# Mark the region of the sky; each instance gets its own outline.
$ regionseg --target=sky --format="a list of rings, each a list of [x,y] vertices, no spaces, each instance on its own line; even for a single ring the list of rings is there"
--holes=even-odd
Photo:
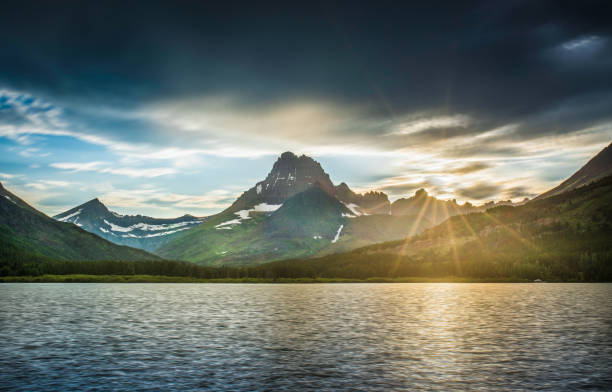
[[[47,214],[56,214],[96,197],[118,213],[170,217],[184,214],[207,215],[220,211],[267,174],[278,156],[286,150],[318,159],[335,183],[346,182],[354,191],[384,190],[392,200],[410,196],[420,187],[441,198],[480,203],[490,200],[519,200],[539,194],[561,182],[612,141],[612,11],[605,1],[503,1],[393,2],[221,2],[86,2],[80,1],[0,2],[0,35],[3,39],[0,55],[0,180],[6,187]]]

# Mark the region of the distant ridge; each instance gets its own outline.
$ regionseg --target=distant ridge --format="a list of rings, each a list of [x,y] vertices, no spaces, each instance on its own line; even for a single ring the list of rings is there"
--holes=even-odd
[[[86,261],[119,260],[129,261],[140,260],[155,260],[160,258],[141,250],[113,244],[72,224],[59,222],[47,216],[29,205],[24,201],[6,189],[0,183],[0,262],[5,263],[17,260],[31,262],[46,260],[63,260]]]
[[[612,143],[605,148],[590,160],[580,169],[569,178],[556,187],[536,197],[536,199],[542,199],[557,195],[589,184],[608,176],[612,175]]]
[[[121,215],[109,210],[99,199],[96,198],[53,217],[59,221],[72,223],[88,231],[116,244],[130,246],[152,252],[178,233],[188,230],[199,225],[205,219],[187,215],[169,219],[155,218],[139,215]]]

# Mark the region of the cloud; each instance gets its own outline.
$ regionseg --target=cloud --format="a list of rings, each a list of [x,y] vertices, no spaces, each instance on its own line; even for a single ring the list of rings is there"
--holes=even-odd
[[[226,208],[230,202],[234,200],[239,195],[234,192],[222,189],[213,190],[200,194],[186,194],[171,192],[161,188],[156,187],[136,189],[116,189],[111,186],[99,196],[100,200],[111,208],[118,208],[128,213],[133,214],[140,209],[149,209],[153,207],[163,212],[163,215],[177,211],[184,213],[199,211],[216,211]]]
[[[517,186],[515,187],[509,188],[504,190],[504,194],[508,197],[512,199],[523,198],[527,197],[528,198],[532,198],[538,195],[525,186]]]
[[[0,178],[7,179],[11,179],[21,177],[24,175],[18,174],[0,173]]]
[[[77,162],[51,163],[50,166],[59,169],[65,170],[69,170],[74,172],[87,171],[98,171],[102,166],[107,165],[107,162],[95,161],[93,162]]]
[[[460,114],[450,116],[442,116],[422,118],[402,123],[397,125],[391,134],[402,135],[407,135],[414,134],[433,129],[458,128],[464,128],[468,126],[471,120],[469,116]]]
[[[449,173],[463,175],[472,173],[493,167],[494,166],[489,163],[481,162],[474,162],[467,165],[453,169],[449,170]]]
[[[471,186],[463,188],[456,189],[457,194],[468,199],[475,200],[480,200],[495,197],[502,188],[502,187],[498,185],[489,183],[478,183]]]
[[[424,188],[433,187],[433,185],[426,181],[421,182],[402,182],[391,184],[384,185],[377,188],[379,190],[387,192],[394,195],[405,195],[410,194],[419,189]]]
[[[113,167],[112,164],[105,162],[96,161],[92,162],[83,163],[75,162],[67,162],[51,163],[50,166],[62,170],[68,170],[73,172],[90,171],[101,173],[105,173],[136,178],[140,177],[151,178],[174,174],[177,173],[177,169],[167,167],[155,168],[122,167]]]
[[[565,42],[561,45],[564,50],[572,51],[601,45],[604,43],[604,39],[596,35],[591,35],[589,36],[585,36],[576,38]]]
[[[37,190],[45,190],[57,188],[65,188],[74,185],[74,182],[63,181],[43,180],[24,184],[26,187],[33,188]]]
[[[65,136],[72,137],[85,142],[104,146],[118,151],[135,149],[135,146],[105,137],[105,136],[70,130],[71,125],[64,116],[64,110],[51,103],[24,92],[6,89],[0,89],[0,102],[3,102],[3,107],[0,111],[0,137],[6,137],[20,144],[26,145],[34,143],[31,136],[35,135],[56,136]],[[38,151],[37,147],[23,150],[25,156],[30,156]]]

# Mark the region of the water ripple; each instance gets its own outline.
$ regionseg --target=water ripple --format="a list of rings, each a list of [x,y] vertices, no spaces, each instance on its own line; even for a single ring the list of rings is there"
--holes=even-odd
[[[203,390],[484,390],[612,390],[612,284],[344,284],[288,285],[172,284],[4,284],[0,286],[0,327],[3,335],[0,350],[0,390],[14,391]]]

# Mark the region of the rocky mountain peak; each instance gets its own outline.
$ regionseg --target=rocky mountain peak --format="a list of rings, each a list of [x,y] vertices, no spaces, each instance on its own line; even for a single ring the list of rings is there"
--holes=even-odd
[[[290,151],[281,154],[274,164],[266,178],[244,193],[229,209],[235,211],[251,208],[261,203],[276,205],[283,204],[285,200],[301,192],[317,186],[330,196],[334,197],[346,205],[354,205],[360,213],[369,214],[388,214],[390,210],[390,203],[386,194],[379,192],[369,192],[365,194],[357,194],[351,190],[347,184],[343,182],[335,187],[329,176],[324,170],[319,162],[305,155],[298,156]]]
[[[259,182],[252,188],[246,192],[232,205],[231,209],[242,209],[262,203],[274,205],[282,204],[285,200],[294,195],[317,185],[330,195],[335,195],[335,188],[328,175],[317,161],[305,155],[298,156],[290,151],[281,154],[264,180]]]
[[[420,198],[424,198],[428,196],[428,195],[427,191],[423,188],[419,188],[415,193],[414,198],[418,199]]]
[[[104,216],[111,213],[108,209],[98,198],[95,198],[79,206],[74,208],[74,210],[82,209],[84,213],[100,216]],[[71,212],[71,210],[67,212]]]

